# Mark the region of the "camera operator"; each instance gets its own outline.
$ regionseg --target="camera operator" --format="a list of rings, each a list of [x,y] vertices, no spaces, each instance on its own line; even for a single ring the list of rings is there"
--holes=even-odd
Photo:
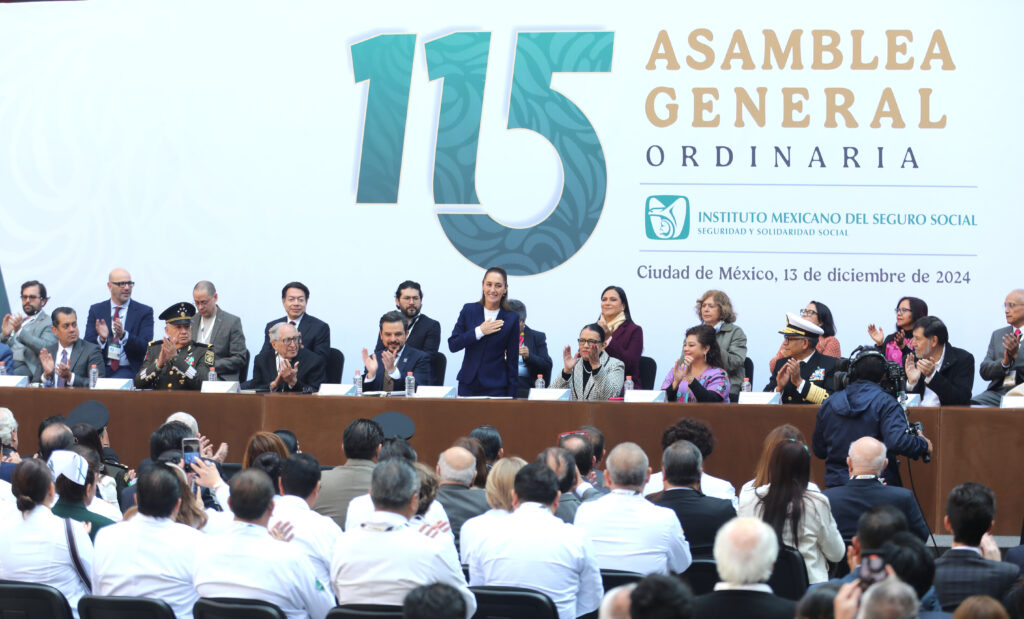
[[[836,392],[823,403],[818,412],[812,442],[814,455],[826,461],[825,487],[844,486],[849,478],[846,460],[851,443],[864,436],[876,438],[885,444],[889,463],[883,474],[887,485],[902,486],[896,454],[916,458],[932,452],[932,443],[922,434],[916,435],[909,431],[907,418],[899,402],[879,385],[886,376],[886,359],[876,351],[864,351],[852,358],[849,374],[849,386]]]

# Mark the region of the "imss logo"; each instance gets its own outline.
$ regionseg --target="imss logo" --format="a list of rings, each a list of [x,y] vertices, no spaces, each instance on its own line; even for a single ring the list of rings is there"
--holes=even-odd
[[[645,209],[645,220],[646,234],[649,239],[660,240],[677,240],[686,239],[689,234],[690,205],[687,197],[674,195],[656,195],[647,198]]]

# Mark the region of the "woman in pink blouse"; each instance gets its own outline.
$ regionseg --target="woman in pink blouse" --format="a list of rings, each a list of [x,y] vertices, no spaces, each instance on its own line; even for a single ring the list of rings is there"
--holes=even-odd
[[[687,329],[681,358],[677,360],[663,382],[662,389],[666,391],[668,401],[716,403],[729,401],[730,383],[726,372],[722,367],[722,359],[714,327],[703,324]]]
[[[816,348],[818,352],[826,356],[837,357],[841,356],[840,344],[836,337],[836,329],[831,311],[825,304],[812,300],[800,313],[801,317],[820,326],[824,333],[819,339]],[[786,356],[781,346],[779,351],[769,362],[770,373],[774,373],[775,366],[779,359]]]

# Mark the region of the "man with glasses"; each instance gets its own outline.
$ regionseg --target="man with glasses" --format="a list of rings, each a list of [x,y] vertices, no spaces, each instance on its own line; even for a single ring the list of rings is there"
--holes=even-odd
[[[31,382],[40,382],[42,370],[38,354],[46,347],[58,342],[52,331],[49,314],[43,309],[48,300],[45,285],[35,280],[31,280],[21,285],[21,299],[24,315],[5,314],[0,329],[0,351],[6,346],[10,347],[12,358],[6,365],[7,373],[30,377]],[[0,360],[4,360],[5,353],[0,352]]]
[[[153,308],[131,298],[135,283],[127,270],[116,268],[109,273],[107,286],[110,292],[110,299],[95,304],[90,307],[86,322],[85,340],[100,345],[106,366],[106,376],[116,378],[131,378],[138,374],[154,331]]]
[[[1012,291],[1006,296],[1003,306],[1007,326],[997,329],[992,333],[986,356],[980,366],[980,375],[982,379],[991,381],[986,390],[972,399],[971,404],[987,406],[1000,406],[1002,395],[1024,380],[1024,358],[1019,354],[1024,326],[1024,290],[1018,289]]]
[[[148,388],[163,390],[200,390],[202,382],[208,378],[209,369],[215,365],[215,352],[205,344],[194,342],[191,335],[191,321],[197,310],[192,304],[182,301],[166,309],[158,318],[166,322],[164,339],[150,342],[141,369],[134,378],[135,387],[139,389]]]
[[[398,285],[395,296],[395,303],[398,311],[404,315],[408,322],[408,327],[405,345],[427,353],[438,353],[441,335],[440,323],[421,313],[423,294],[420,284],[414,281],[406,280]],[[378,334],[375,351],[379,353],[385,348],[384,344]]]
[[[301,346],[299,334],[295,327],[285,322],[279,322],[269,328],[270,351],[262,351],[254,360],[252,380],[246,382],[244,388],[260,391],[312,393],[318,390],[325,377],[325,363],[320,356]]]
[[[782,402],[788,404],[821,404],[834,389],[833,376],[839,359],[823,355],[816,350],[818,339],[823,333],[821,327],[792,313],[787,313],[787,326],[778,332],[784,335],[784,351],[786,355],[777,363],[769,383],[764,390],[781,392]]]
[[[220,380],[237,381],[248,368],[249,356],[240,318],[219,308],[217,291],[213,283],[208,281],[200,281],[193,288],[193,298],[197,312],[191,322],[191,336],[194,341],[208,345],[214,350],[216,361],[216,372]]]

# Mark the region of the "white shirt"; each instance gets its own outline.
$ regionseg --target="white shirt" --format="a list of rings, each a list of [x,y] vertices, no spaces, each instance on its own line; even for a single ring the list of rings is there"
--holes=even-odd
[[[459,550],[462,564],[469,565],[475,552],[480,547],[488,543],[492,530],[503,527],[506,520],[512,513],[501,509],[491,509],[483,514],[469,519],[464,522],[460,530],[460,541]]]
[[[484,313],[484,321],[492,321],[497,320],[498,315],[500,311],[500,307],[499,309],[490,310],[485,307],[483,311]],[[480,326],[476,326],[475,331],[474,330],[477,341],[485,336]]]
[[[124,325],[131,300],[129,299],[121,306],[121,310],[118,316],[122,324],[123,331],[123,335],[119,340],[121,347],[120,363],[127,365],[128,361],[127,354],[124,347],[125,342],[129,339],[130,335]],[[110,303],[110,319],[108,323],[108,340],[112,342],[114,337],[113,318],[118,305],[111,300]],[[102,349],[104,345],[104,341],[97,335],[97,343]]]
[[[216,312],[208,321],[205,317],[200,317],[198,336],[199,336],[198,340],[200,343],[209,344],[212,333],[216,320]]]
[[[289,619],[324,619],[334,605],[334,600],[327,586],[317,580],[312,564],[300,546],[275,540],[263,526],[238,521],[224,534],[207,536],[197,555],[193,578],[196,591],[202,597],[232,597],[254,599],[271,602],[280,607]]]
[[[205,537],[197,530],[166,518],[155,518],[139,513],[129,520],[105,527],[99,531],[96,537],[92,577],[94,595],[144,597],[161,599],[171,607],[178,619],[191,619],[193,606],[199,598],[192,581],[197,549],[205,543]]]
[[[67,599],[74,617],[78,618],[78,603],[82,596],[88,594],[84,584],[73,567],[66,536],[64,519],[53,515],[49,507],[41,505],[36,507],[21,518],[11,521],[0,537],[0,579],[49,585],[59,590]],[[86,573],[90,573],[93,559],[93,547],[83,524],[72,521],[72,530],[79,556]]]
[[[681,573],[687,569],[692,561],[690,548],[674,510],[655,505],[633,490],[615,489],[599,499],[582,503],[575,514],[574,524],[585,532],[595,551],[598,565],[601,569],[625,570],[643,574]]]
[[[572,619],[595,610],[599,607],[603,594],[602,580],[592,547],[582,530],[557,518],[546,505],[529,502],[521,504],[500,526],[491,529],[490,538],[472,553],[469,565],[471,586],[513,586],[530,588],[546,594],[556,605],[560,619]]]
[[[946,349],[944,344],[942,355],[935,365],[933,373],[929,376],[922,376],[926,386],[921,401],[921,406],[940,406],[941,402],[938,394],[931,389],[929,385],[932,380],[938,373],[944,360]],[[908,389],[913,388],[908,385]]]
[[[418,586],[438,582],[453,586],[465,598],[467,609],[466,619],[470,619],[476,611],[476,598],[469,589],[453,549],[446,551],[446,541],[425,536],[409,525],[409,521],[402,515],[378,510],[369,521],[353,528],[346,528],[335,549],[331,566],[331,585],[340,605],[366,603],[402,606],[406,594]]]
[[[353,530],[374,517],[375,509],[370,494],[364,494],[354,498],[349,502],[346,514],[345,530]],[[433,500],[422,518],[424,522],[432,525],[438,521],[449,522],[448,516],[443,506],[439,501]],[[446,534],[451,540],[454,549],[454,533],[450,529],[438,535]]]
[[[706,496],[728,500],[733,504],[734,509],[738,506],[737,494],[733,485],[726,480],[712,476],[702,471],[700,485],[701,483],[701,492]],[[643,491],[643,496],[648,496],[664,490],[664,481],[663,472],[651,473],[650,478]]]
[[[274,510],[269,526],[273,527],[279,521],[289,522],[293,527],[294,538],[290,542],[301,547],[312,562],[318,581],[326,586],[330,581],[330,566],[333,550],[342,532],[341,528],[330,518],[313,511],[309,506],[306,500],[294,495],[276,496]]]
[[[804,559],[810,584],[828,581],[828,570],[826,560],[837,562],[845,556],[846,548],[831,511],[829,500],[823,493],[810,489],[805,493],[803,503],[804,511],[800,524],[799,540],[794,540],[792,530],[788,520],[783,530],[783,543],[797,549]],[[740,493],[738,516],[760,518],[763,510],[759,504],[758,496],[762,496],[767,492],[768,486],[762,486],[755,489],[751,487]]]

